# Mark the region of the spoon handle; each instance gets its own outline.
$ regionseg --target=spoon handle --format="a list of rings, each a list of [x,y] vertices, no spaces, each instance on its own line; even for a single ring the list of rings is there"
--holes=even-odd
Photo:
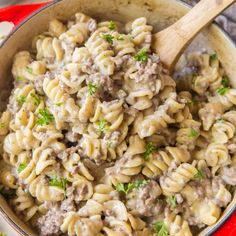
[[[222,12],[228,7],[236,1],[236,0],[202,0],[185,15],[175,23],[166,29],[153,35],[154,44],[153,42],[153,50],[158,53],[161,59],[165,66],[171,70],[179,58],[183,51],[191,42],[196,35],[205,27],[212,22],[212,20]]]

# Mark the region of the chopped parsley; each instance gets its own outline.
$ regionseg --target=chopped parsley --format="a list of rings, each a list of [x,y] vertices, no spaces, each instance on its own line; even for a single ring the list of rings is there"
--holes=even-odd
[[[116,27],[116,23],[115,25],[114,21],[109,21],[108,26],[108,27],[110,30],[114,30]]]
[[[24,104],[26,100],[26,96],[22,95],[20,95],[17,99],[17,101],[19,105],[23,105]]]
[[[191,128],[189,133],[188,136],[188,137],[192,138],[196,138],[198,136],[198,132],[192,128]]]
[[[165,226],[163,221],[158,221],[160,222],[156,222],[153,226],[153,228],[156,234],[156,236],[167,236],[169,235],[167,230]]]
[[[16,80],[18,81],[22,81],[26,79],[25,78],[21,76],[17,76]]]
[[[59,188],[65,191],[67,186],[67,179],[65,178],[59,178],[55,177],[53,178],[49,181],[49,185],[52,186],[54,186]]]
[[[149,158],[149,156],[154,150],[155,149],[153,143],[152,142],[148,142],[145,147],[145,152],[143,153],[143,157],[146,162]]]
[[[34,103],[37,107],[40,103],[40,101],[41,101],[39,96],[34,93],[31,93],[30,96],[34,99]]]
[[[216,53],[212,53],[214,54],[211,54],[209,58],[210,58],[210,61],[213,61],[217,59],[218,58]]]
[[[3,128],[5,126],[3,122],[0,122],[0,128]]]
[[[54,105],[58,106],[61,106],[65,103],[61,102],[59,102]]]
[[[103,38],[108,42],[110,43],[114,43],[113,42],[114,37],[110,34],[103,34],[102,37]]]
[[[26,71],[31,74],[33,74],[33,71],[31,67],[27,66],[26,67]]]
[[[220,123],[224,123],[226,121],[222,116],[220,119],[219,117],[216,121]]]
[[[116,38],[116,39],[120,41],[125,39],[124,38],[124,37],[120,35]]]
[[[229,88],[227,87],[220,87],[222,88],[218,88],[216,91],[218,94],[222,96],[226,94],[229,90]]]
[[[97,89],[98,88],[96,84],[89,83],[88,86],[88,91],[90,96],[93,96]]]
[[[127,195],[130,191],[134,189],[138,189],[146,185],[149,181],[147,180],[137,180],[131,183],[118,183],[115,187],[115,188],[117,192],[121,192]]]
[[[20,163],[20,165],[19,165],[17,170],[19,174],[20,173],[26,168],[26,165],[27,167],[26,163]]]
[[[167,202],[171,208],[175,208],[177,205],[176,197],[174,196],[170,196],[167,198]]]
[[[54,121],[54,116],[49,112],[47,108],[43,109],[40,109],[39,111],[39,115],[40,115],[37,121],[36,122],[37,125],[48,125],[52,122]]]
[[[148,60],[147,50],[145,49],[143,49],[139,51],[134,57],[134,58],[136,61],[145,62]]]
[[[221,83],[223,87],[228,87],[229,85],[229,81],[230,83],[229,77],[226,75],[224,75],[222,79]]]
[[[101,119],[98,123],[98,129],[100,132],[101,133],[105,133],[109,128],[108,122],[104,119]]]
[[[197,173],[194,175],[194,179],[199,180],[205,177],[204,173],[202,169],[197,169]]]

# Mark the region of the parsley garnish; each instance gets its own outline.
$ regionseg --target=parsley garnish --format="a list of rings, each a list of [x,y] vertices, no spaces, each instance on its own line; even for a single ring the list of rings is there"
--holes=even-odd
[[[114,21],[109,21],[108,27],[110,30],[114,30],[116,27],[116,23],[115,25]]]
[[[176,197],[174,196],[169,196],[167,199],[167,203],[169,204],[171,208],[175,208],[177,205]]]
[[[218,54],[214,53],[212,54],[211,54],[209,58],[210,58],[210,61],[212,61],[217,59],[217,55]]]
[[[20,95],[17,99],[17,101],[19,105],[23,105],[23,104],[26,100],[26,96],[22,95]]]
[[[124,37],[120,35],[115,39],[120,40],[124,40]]]
[[[156,222],[153,226],[154,230],[156,234],[156,236],[167,236],[169,235],[167,230],[165,226],[163,221],[158,221],[160,222]]]
[[[198,136],[198,132],[192,128],[191,128],[189,133],[188,136],[188,137],[192,138],[196,138]]]
[[[59,102],[59,103],[54,104],[57,106],[61,106],[65,103],[62,102]]]
[[[26,65],[26,69],[28,73],[33,74],[33,71],[31,67],[27,66]]]
[[[218,88],[216,92],[220,95],[222,96],[226,94],[229,90],[229,88],[227,87],[220,87],[222,88]]]
[[[147,50],[145,49],[143,49],[139,51],[134,57],[134,58],[136,61],[145,62],[148,60]]]
[[[98,88],[96,84],[89,83],[88,86],[88,91],[90,96],[93,96],[97,89]]]
[[[47,108],[43,109],[41,109],[39,110],[39,114],[40,116],[36,122],[37,125],[48,125],[52,122],[54,121],[54,116],[49,112]]]
[[[106,39],[107,42],[112,43],[113,43],[113,41],[114,37],[112,35],[108,34],[104,34],[103,33],[102,38]]]
[[[149,158],[149,156],[154,150],[155,149],[152,142],[148,142],[145,147],[145,152],[143,153],[143,157],[146,162]]]
[[[203,170],[199,169],[197,169],[197,173],[194,175],[194,179],[199,180],[203,178],[204,178],[205,175],[204,174]]]
[[[222,118],[218,118],[216,121],[220,123],[224,123],[226,120],[225,119],[221,117]]]
[[[17,170],[19,174],[20,173],[26,168],[26,165],[27,167],[26,163],[20,163],[20,165],[19,165]]]
[[[222,79],[221,83],[223,87],[228,87],[229,85],[229,81],[230,83],[229,77],[226,75],[224,75]]]
[[[39,96],[33,93],[31,93],[30,96],[34,98],[34,103],[37,107],[40,103],[40,101],[41,101]]]
[[[16,80],[18,81],[22,81],[26,79],[25,78],[21,76],[17,76]]]
[[[109,128],[108,122],[104,119],[101,119],[98,123],[98,128],[101,133],[105,133]]]
[[[2,122],[0,122],[0,128],[3,128],[4,127],[4,123]]]
[[[54,186],[62,189],[65,190],[67,186],[67,179],[65,178],[59,178],[59,179],[55,177],[56,178],[54,178],[49,181],[49,185],[52,186]]]
[[[149,181],[147,180],[137,180],[131,183],[118,183],[115,187],[117,192],[122,192],[126,194],[127,195],[130,191],[134,189],[138,189],[146,185]]]

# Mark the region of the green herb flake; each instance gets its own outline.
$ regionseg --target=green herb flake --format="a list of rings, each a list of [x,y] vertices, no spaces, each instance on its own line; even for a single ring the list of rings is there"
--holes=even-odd
[[[40,103],[40,101],[41,101],[39,96],[34,93],[31,93],[30,96],[34,99],[34,103],[37,107]]]
[[[109,30],[114,30],[116,27],[116,23],[115,25],[114,21],[109,21],[108,26]]]
[[[2,232],[0,232],[0,236],[6,236],[8,235]]]
[[[131,183],[118,183],[115,187],[115,188],[117,192],[121,192],[127,195],[130,191],[134,189],[138,189],[146,185],[149,181],[147,180],[137,180]]]
[[[24,104],[26,100],[26,96],[22,95],[21,95],[16,99],[18,103],[18,104],[22,106]]]
[[[26,67],[26,71],[31,74],[33,74],[33,69],[31,67],[27,66]]]
[[[145,152],[143,153],[143,157],[146,162],[149,158],[149,156],[154,150],[155,149],[153,143],[152,142],[148,142],[145,147]]]
[[[96,84],[89,83],[88,86],[88,91],[90,96],[93,96],[97,89],[98,88]]]
[[[0,128],[4,128],[4,126],[5,126],[3,122],[0,122]]]
[[[108,122],[104,119],[101,119],[98,123],[98,129],[100,132],[101,133],[105,133],[109,128]]]
[[[219,123],[224,123],[226,121],[222,116],[221,118],[219,118],[215,121]]]
[[[22,81],[26,79],[22,76],[17,76],[16,79],[18,81]]]
[[[103,38],[108,42],[110,43],[114,43],[113,42],[114,37],[112,35],[108,34],[103,34],[102,37]]]
[[[222,79],[221,83],[223,87],[229,87],[230,80],[228,76],[226,75],[224,75]]]
[[[37,125],[48,125],[52,122],[54,121],[54,116],[49,112],[47,108],[43,109],[40,109],[39,112],[39,117],[37,121],[36,122]]]
[[[120,41],[125,39],[124,38],[124,37],[120,35],[116,38],[116,39]]]
[[[205,177],[204,173],[202,169],[197,169],[197,173],[194,175],[194,179],[197,180],[203,179]]]
[[[20,163],[20,165],[19,165],[17,170],[19,174],[20,173],[26,168],[26,165],[27,167],[26,163]]]
[[[57,102],[59,103],[54,104],[59,107],[63,105],[65,103],[61,102]]]
[[[147,62],[148,58],[147,51],[146,49],[143,49],[139,51],[134,57],[135,60],[138,61],[143,62]]]
[[[209,58],[211,60],[209,61],[213,61],[216,60],[218,58],[216,53],[212,53],[214,54],[211,54]]]
[[[188,137],[192,138],[196,138],[198,136],[198,132],[192,128],[191,128],[189,133],[188,136]]]
[[[156,236],[168,236],[169,234],[165,226],[163,221],[158,221],[160,222],[156,222],[153,226],[153,228],[156,234]]]
[[[168,204],[171,208],[175,208],[177,205],[176,197],[174,196],[170,196],[167,198],[167,202]]]
[[[218,88],[216,91],[218,94],[222,96],[226,94],[229,90],[229,88],[227,87],[220,87],[222,88]]]
[[[59,188],[65,191],[67,186],[67,179],[65,178],[59,178],[55,177],[53,178],[49,181],[49,185],[52,186],[54,186]]]
[[[139,179],[141,180],[136,180],[133,182],[134,186],[134,188],[138,189],[143,187],[144,186],[148,183],[149,183],[149,180],[144,180],[146,179],[143,180]]]

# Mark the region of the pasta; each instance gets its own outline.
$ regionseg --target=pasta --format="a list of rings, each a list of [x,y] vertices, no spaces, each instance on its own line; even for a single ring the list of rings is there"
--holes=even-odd
[[[231,86],[230,81],[216,54],[195,52],[185,56],[187,64],[178,66],[172,78],[162,65],[159,56],[151,51],[153,27],[149,25],[145,16],[124,24],[114,21],[98,21],[82,13],[76,13],[74,17],[66,23],[57,19],[50,21],[48,31],[44,32],[33,40],[31,52],[21,51],[15,55],[12,67],[12,72],[15,82],[6,110],[0,114],[0,191],[6,198],[18,216],[35,229],[40,236],[62,235],[77,236],[189,236],[196,235],[204,227],[215,224],[232,199],[234,187],[236,183],[236,110],[236,90]]]

